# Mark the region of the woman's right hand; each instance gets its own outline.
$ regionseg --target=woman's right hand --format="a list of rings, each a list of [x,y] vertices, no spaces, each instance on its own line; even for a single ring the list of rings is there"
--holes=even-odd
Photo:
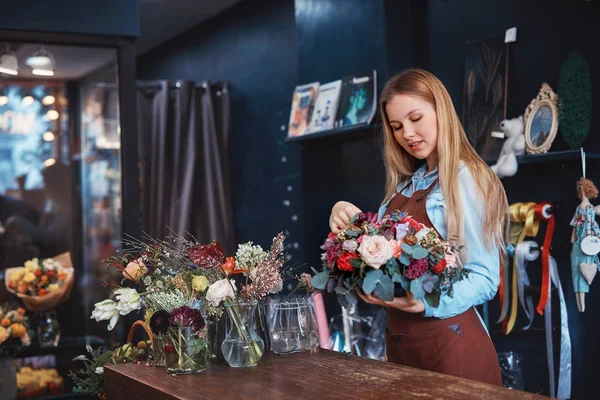
[[[352,204],[348,202],[344,201],[339,201],[333,206],[332,210],[330,222],[330,228],[332,233],[337,234],[343,230],[346,229],[350,222],[350,219],[356,214],[362,212],[359,208]]]

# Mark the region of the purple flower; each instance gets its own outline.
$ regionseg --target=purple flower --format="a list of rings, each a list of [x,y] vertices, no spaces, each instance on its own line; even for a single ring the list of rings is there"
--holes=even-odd
[[[169,321],[172,327],[173,326],[192,327],[193,332],[195,333],[204,328],[205,324],[204,318],[200,310],[194,309],[187,306],[183,306],[173,310],[170,315]]]
[[[149,323],[151,331],[155,334],[166,333],[169,327],[169,318],[170,316],[168,312],[164,310],[159,310],[153,314],[151,318]]]
[[[331,248],[331,247],[335,245],[335,241],[334,241],[330,239],[326,239],[324,243],[320,248],[325,251],[326,251]]]
[[[356,252],[357,248],[358,248],[358,244],[356,240],[352,239],[353,240],[348,240],[344,241],[342,245],[342,249],[348,252],[352,253]]]

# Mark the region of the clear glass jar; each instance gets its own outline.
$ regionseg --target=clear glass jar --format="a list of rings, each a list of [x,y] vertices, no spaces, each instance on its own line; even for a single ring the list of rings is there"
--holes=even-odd
[[[195,333],[192,327],[170,327],[167,336],[167,342],[164,348],[164,358],[167,372],[171,374],[190,374],[202,372],[206,369],[207,359],[206,331],[202,330]]]
[[[224,305],[227,312],[227,333],[221,347],[223,357],[231,367],[248,367],[257,365],[262,357],[264,350],[264,343],[258,334],[256,328],[256,313],[257,301],[226,304]]]
[[[309,295],[304,296],[294,295],[288,296],[280,295],[268,297],[267,310],[267,316],[269,335],[271,344],[270,350],[278,354],[288,354],[312,349],[318,347],[319,341],[317,325],[314,308],[314,304],[312,299]]]

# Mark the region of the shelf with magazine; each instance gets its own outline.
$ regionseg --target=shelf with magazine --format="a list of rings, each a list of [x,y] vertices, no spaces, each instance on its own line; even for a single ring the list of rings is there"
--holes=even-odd
[[[377,131],[377,125],[372,125],[377,109],[377,71],[373,70],[365,73],[349,75],[337,80],[325,83],[315,82],[300,85],[295,88],[292,98],[286,143],[294,143],[311,141],[344,135],[355,135]]]

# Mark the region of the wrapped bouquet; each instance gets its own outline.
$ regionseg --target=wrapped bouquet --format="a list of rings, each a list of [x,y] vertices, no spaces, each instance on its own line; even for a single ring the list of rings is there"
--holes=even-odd
[[[468,275],[468,270],[464,269],[457,260],[457,254],[461,249],[451,246],[439,236],[435,230],[427,227],[407,214],[396,210],[378,221],[375,213],[359,213],[353,217],[348,228],[336,235],[331,232],[321,247],[323,266],[322,271],[314,270],[315,274],[312,279],[313,288],[335,292],[341,305],[346,306],[350,303],[356,304],[358,300],[355,291],[359,289],[366,294],[373,294],[385,301],[392,301],[394,297],[394,286],[397,282],[404,291],[410,291],[417,300],[424,299],[431,307],[438,307],[441,295],[453,296],[453,284]]]

